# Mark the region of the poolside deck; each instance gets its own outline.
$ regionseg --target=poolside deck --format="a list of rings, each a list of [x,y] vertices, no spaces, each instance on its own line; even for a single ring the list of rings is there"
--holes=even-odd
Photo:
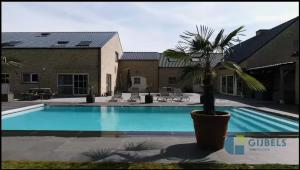
[[[150,137],[144,136],[142,137],[109,137],[73,138],[51,137],[2,137],[2,160],[30,160],[53,161],[67,161],[84,162],[88,161],[105,162],[158,162],[162,163],[181,162],[192,162],[205,163],[212,162],[257,164],[268,163],[291,164],[299,164],[299,138],[292,138],[286,139],[286,147],[253,147],[257,150],[250,150],[248,143],[244,143],[245,151],[244,155],[238,155],[230,154],[224,149],[215,152],[199,150],[196,145],[194,137],[176,137],[152,136]],[[252,138],[246,138],[247,141]]]

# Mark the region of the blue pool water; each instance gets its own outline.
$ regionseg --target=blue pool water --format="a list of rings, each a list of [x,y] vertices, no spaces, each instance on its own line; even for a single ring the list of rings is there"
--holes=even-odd
[[[124,107],[120,106],[110,107],[90,107],[68,106],[47,106],[31,110],[17,113],[15,113],[10,115],[2,116],[2,130],[47,130],[102,131],[161,131],[184,132],[194,132],[193,123],[190,114],[191,110],[201,110],[203,107],[139,107]],[[232,113],[228,129],[229,132],[298,132],[299,124],[297,121],[265,113],[247,108],[224,107],[220,107],[216,109],[218,110]]]

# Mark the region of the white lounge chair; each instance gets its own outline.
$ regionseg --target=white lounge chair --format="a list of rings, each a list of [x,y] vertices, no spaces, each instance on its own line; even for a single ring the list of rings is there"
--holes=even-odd
[[[161,102],[165,102],[169,100],[167,99],[171,99],[171,101],[173,97],[172,96],[168,91],[167,87],[164,87],[160,88],[160,91],[158,96],[157,97],[157,101]]]
[[[174,91],[172,101],[180,102],[185,101],[189,101],[190,100],[189,96],[183,94],[180,88],[175,88]]]
[[[118,93],[118,92],[114,94],[109,101],[110,102],[119,102],[123,100],[122,93]]]
[[[132,88],[131,96],[130,97],[128,101],[131,102],[136,102],[137,100],[141,101],[141,97],[140,97],[138,89]]]

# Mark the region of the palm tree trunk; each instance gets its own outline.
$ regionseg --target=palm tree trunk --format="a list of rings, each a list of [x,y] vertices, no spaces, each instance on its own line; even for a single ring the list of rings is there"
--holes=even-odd
[[[207,84],[209,85],[204,85],[204,97],[203,108],[205,113],[208,114],[215,114],[215,107],[214,100],[215,102],[213,85],[211,84]]]
[[[214,115],[215,113],[215,107],[214,100],[215,102],[214,95],[214,90],[212,78],[212,72],[210,66],[210,62],[207,58],[205,69],[204,76],[204,82],[203,80],[204,86],[204,97],[203,108],[205,113],[207,114]]]

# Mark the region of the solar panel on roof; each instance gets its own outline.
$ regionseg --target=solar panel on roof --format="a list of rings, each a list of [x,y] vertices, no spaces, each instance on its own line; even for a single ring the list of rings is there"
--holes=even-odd
[[[89,46],[90,45],[92,41],[81,41],[75,46]]]
[[[69,41],[57,41],[57,44],[65,44],[69,43]]]
[[[46,36],[50,35],[50,33],[41,33],[41,36]]]
[[[14,47],[16,45],[23,43],[22,41],[8,41],[10,42],[5,42],[1,44],[3,48],[4,47]]]

